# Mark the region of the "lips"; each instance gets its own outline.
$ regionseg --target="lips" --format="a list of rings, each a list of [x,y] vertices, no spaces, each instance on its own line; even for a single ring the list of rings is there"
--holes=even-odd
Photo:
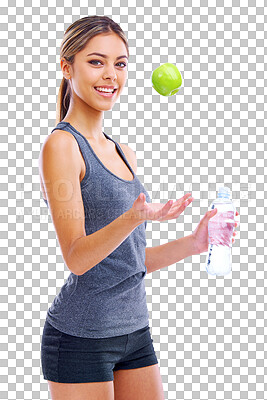
[[[110,93],[109,92],[99,91],[95,88],[97,87],[94,87],[95,91],[100,95],[104,97],[114,97],[112,96],[116,93],[117,89],[113,90],[115,91]]]

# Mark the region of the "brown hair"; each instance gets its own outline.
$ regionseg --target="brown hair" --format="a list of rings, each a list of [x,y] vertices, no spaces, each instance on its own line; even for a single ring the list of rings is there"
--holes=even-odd
[[[117,34],[124,42],[129,56],[129,49],[126,35],[118,24],[107,16],[100,16],[94,15],[82,18],[76,21],[68,27],[64,34],[60,49],[60,61],[63,57],[71,66],[74,62],[75,54],[81,51],[87,44],[90,39],[99,34],[113,32]],[[70,103],[72,93],[68,80],[63,77],[60,86],[57,99],[56,114],[56,125],[63,119],[67,113]]]

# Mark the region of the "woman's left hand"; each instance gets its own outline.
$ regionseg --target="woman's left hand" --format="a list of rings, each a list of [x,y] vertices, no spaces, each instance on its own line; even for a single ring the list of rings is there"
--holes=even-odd
[[[208,251],[209,242],[208,231],[208,224],[210,219],[217,213],[217,209],[216,208],[210,211],[207,211],[203,218],[200,221],[196,229],[195,230],[192,234],[192,236],[194,240],[194,253],[192,254],[200,254],[204,252]],[[235,220],[235,225],[233,233],[233,236],[236,236],[237,232],[235,232],[235,228],[240,224],[236,221]],[[232,237],[232,243],[236,242],[235,241],[234,237]],[[236,216],[240,214],[236,210]]]
[[[194,199],[195,198],[191,197],[191,193],[187,193],[182,197],[174,202],[166,215],[158,220],[159,221],[164,221],[172,219],[177,219],[180,214],[184,211],[187,206],[191,204]],[[149,203],[151,207],[152,208],[156,211],[157,211],[163,208],[164,204],[160,203],[153,203],[151,204]]]

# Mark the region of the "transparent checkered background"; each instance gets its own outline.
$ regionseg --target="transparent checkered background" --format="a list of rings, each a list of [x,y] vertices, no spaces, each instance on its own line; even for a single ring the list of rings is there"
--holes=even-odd
[[[210,277],[205,270],[206,253],[195,255],[147,276],[145,280],[152,338],[159,362],[166,400],[185,399],[258,399],[267,399],[266,364],[266,317],[265,230],[266,140],[264,136],[266,123],[266,8],[263,0],[185,1],[137,1],[126,2],[117,0],[77,1],[49,0],[41,2],[1,0],[1,137],[1,348],[0,353],[1,399],[50,399],[48,386],[42,375],[40,356],[41,337],[47,310],[69,274],[63,260],[49,212],[41,196],[37,158],[42,144],[55,125],[56,98],[62,77],[59,60],[59,48],[64,32],[73,21],[88,15],[107,15],[119,23],[128,37],[130,49],[128,80],[123,93],[113,109],[105,113],[103,130],[115,140],[129,145],[136,153],[138,161],[137,174],[155,202],[177,199],[190,191],[195,200],[178,219],[167,222],[149,222],[147,226],[147,246],[156,246],[192,233],[216,196],[216,191],[221,184],[230,187],[234,203],[240,214],[240,225],[232,251],[232,273],[225,277]],[[178,94],[171,97],[160,96],[150,85],[151,71],[166,62],[174,63],[184,76],[184,86]]]

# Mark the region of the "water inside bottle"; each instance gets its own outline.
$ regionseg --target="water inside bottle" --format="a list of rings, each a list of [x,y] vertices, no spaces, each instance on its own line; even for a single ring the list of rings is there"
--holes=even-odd
[[[208,229],[209,239],[209,243],[218,246],[223,246],[232,247],[232,239],[234,228],[235,223],[234,218],[234,211],[217,212],[214,217],[209,220]]]
[[[230,189],[227,187],[219,187],[218,196],[211,205],[211,209],[217,208],[217,212],[209,221],[208,227],[209,245],[206,263],[206,270],[208,274],[213,275],[224,276],[231,272],[232,265],[231,260],[231,255],[232,239],[235,223],[235,207],[233,203],[230,199]]]

